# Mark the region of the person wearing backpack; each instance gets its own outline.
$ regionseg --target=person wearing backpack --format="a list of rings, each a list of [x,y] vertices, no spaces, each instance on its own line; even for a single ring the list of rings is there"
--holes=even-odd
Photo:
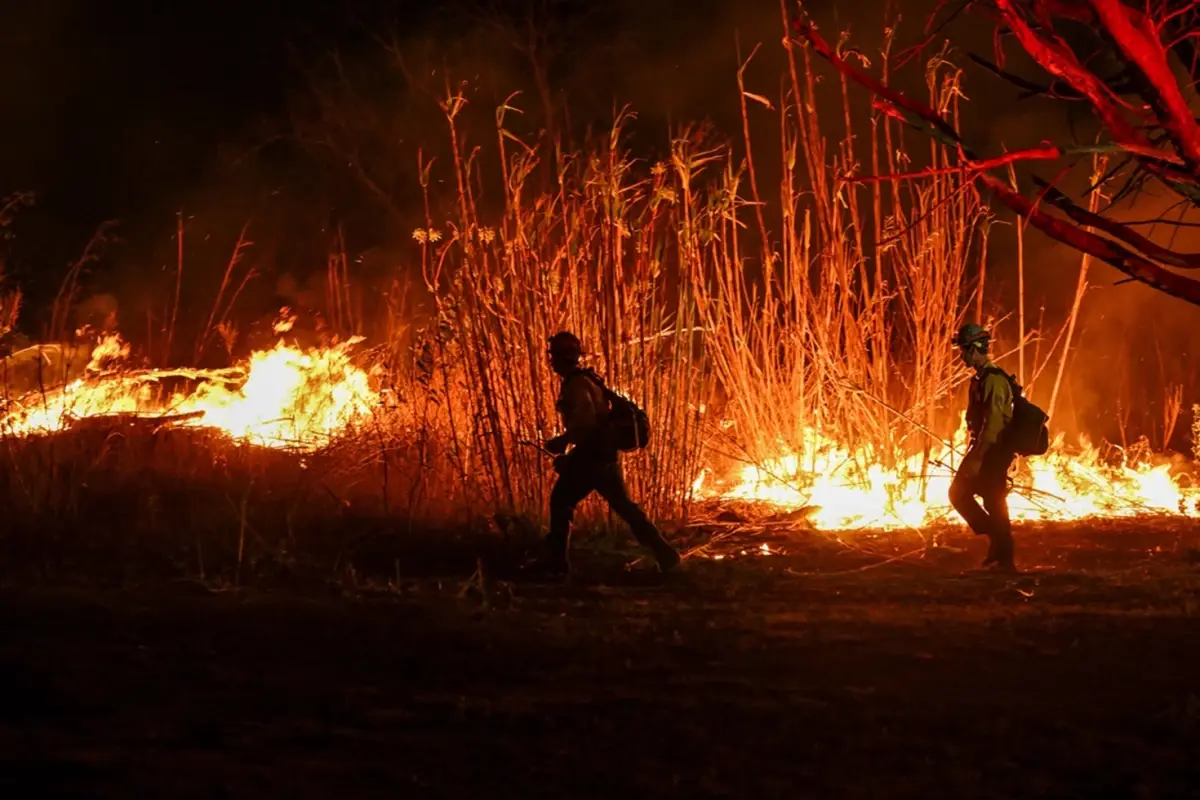
[[[576,335],[561,331],[549,339],[548,355],[552,369],[562,378],[557,407],[564,423],[565,433],[545,441],[545,449],[556,455],[555,466],[558,476],[550,497],[550,531],[544,542],[547,551],[545,567],[551,572],[565,574],[570,571],[569,554],[570,529],[576,506],[594,491],[600,494],[616,514],[628,524],[636,539],[654,555],[662,572],[670,571],[680,564],[680,555],[664,538],[642,509],[631,499],[622,474],[619,458],[620,451],[644,448],[649,431],[645,414],[628,400],[609,390],[592,370],[581,367],[582,345]]]
[[[1007,500],[1009,490],[1008,473],[1016,454],[1006,435],[1013,417],[1014,385],[1009,377],[992,362],[988,354],[990,335],[980,324],[968,323],[960,328],[954,341],[965,364],[976,370],[970,386],[966,417],[970,440],[969,449],[958,469],[949,489],[949,501],[976,535],[987,535],[991,543],[983,566],[1010,572],[1015,571],[1013,538]],[[983,499],[982,508],[975,497]]]

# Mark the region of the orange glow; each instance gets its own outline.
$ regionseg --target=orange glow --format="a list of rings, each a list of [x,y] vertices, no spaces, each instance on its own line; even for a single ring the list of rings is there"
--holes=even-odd
[[[707,469],[692,484],[697,498],[746,500],[784,509],[810,508],[807,518],[818,528],[828,530],[918,528],[940,522],[962,524],[946,500],[952,474],[947,465],[957,462],[947,446],[931,454],[931,464],[923,471],[923,455],[914,455],[895,469],[885,469],[869,450],[853,452],[811,430],[807,431],[801,453],[785,452],[757,466],[744,466],[725,481],[716,481]],[[1059,436],[1047,455],[1026,459],[1022,469],[1014,471],[1014,488],[1008,499],[1013,520],[1075,520],[1093,517],[1128,517],[1144,515],[1199,516],[1200,490],[1183,486],[1169,474],[1169,465],[1142,464],[1113,466],[1102,461],[1099,450],[1086,441],[1069,451]],[[966,450],[965,423],[955,435],[954,447],[960,454]]]
[[[116,337],[108,337],[96,347],[87,375],[58,388],[23,398],[17,410],[0,420],[0,430],[18,436],[62,430],[78,419],[119,414],[145,416],[192,415],[171,424],[218,429],[236,440],[267,447],[312,450],[322,447],[356,421],[369,415],[379,398],[370,387],[367,373],[352,363],[348,351],[360,338],[333,347],[302,350],[279,343],[273,349],[255,352],[244,362],[228,370],[154,370],[135,372],[96,372],[97,366],[105,360],[125,357],[129,348]],[[182,378],[196,385],[191,391],[164,392],[162,382],[171,378]]]
[[[15,437],[63,430],[79,419],[112,415],[167,418],[169,425],[220,430],[233,440],[266,447],[312,452],[368,419],[380,405],[380,396],[371,386],[367,372],[352,362],[349,352],[361,337],[334,346],[303,350],[280,342],[272,349],[254,352],[242,363],[224,370],[114,370],[111,365],[127,359],[130,347],[116,335],[98,343],[84,376],[63,386],[22,398],[0,421],[0,431]],[[806,508],[805,518],[818,528],[832,530],[917,528],[940,523],[961,524],[946,500],[953,465],[966,447],[965,422],[950,443],[934,450],[927,465],[920,453],[891,469],[869,448],[853,451],[811,429],[805,432],[800,453],[779,447],[779,455],[722,477],[705,467],[692,483],[693,498],[749,501],[786,510]],[[1069,450],[1060,436],[1047,455],[1021,461],[1009,501],[1013,520],[1024,521],[1160,515],[1200,517],[1200,488],[1187,487],[1169,473],[1169,465],[1106,463],[1098,449],[1084,440]],[[763,544],[759,555],[774,552]]]

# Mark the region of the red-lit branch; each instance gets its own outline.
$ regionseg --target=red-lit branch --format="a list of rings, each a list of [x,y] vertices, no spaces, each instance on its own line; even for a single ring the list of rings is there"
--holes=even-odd
[[[1054,145],[1044,145],[1040,147],[1011,152],[991,159],[968,161],[958,166],[926,169],[921,171],[874,176],[849,176],[844,179],[848,182],[860,184],[921,179],[940,175],[982,172],[1022,161],[1043,160],[1056,160],[1064,155],[1063,151]]]
[[[1167,61],[1166,53],[1159,39],[1155,25],[1149,17],[1139,14],[1135,17],[1129,8],[1117,0],[1088,0],[1098,17],[1126,58],[1142,72],[1147,82],[1146,100],[1151,103],[1162,125],[1170,136],[1177,149],[1192,166],[1200,165],[1200,131]]]
[[[961,141],[957,131],[940,117],[933,109],[886,86],[839,57],[830,45],[820,35],[810,23],[802,19],[795,19],[793,26],[802,43],[809,42],[816,52],[857,83],[863,86],[875,94],[891,102],[897,107],[917,116],[932,126],[943,135],[956,142]]]
[[[984,165],[997,166],[1034,158],[1031,154],[1048,155],[1051,146],[1007,154],[997,159],[982,160],[973,156],[950,125],[930,108],[881,83],[840,58],[809,24],[797,21],[795,27],[801,40],[809,42],[818,53],[848,77],[885,100],[875,103],[889,113],[921,128],[920,123],[956,145],[961,154],[973,160],[968,164],[950,171],[967,170],[999,200],[1051,238],[1106,262],[1136,280],[1194,305],[1200,306],[1200,282],[1175,273],[1125,248],[1121,244],[1089,232],[1068,221],[1050,215],[986,170]],[[1154,150],[1152,143],[1139,131],[1133,128],[1105,94],[1106,90],[1092,74],[1083,69],[1061,40],[1051,43],[1042,39],[1018,18],[1027,36],[1023,42],[1046,68],[1055,71],[1038,56],[1047,57],[1060,71],[1054,72],[1087,97],[1102,115],[1110,115],[1114,126],[1109,128],[1118,138],[1121,147],[1148,159],[1180,163],[1180,159]],[[1103,226],[1091,218],[1076,217],[1083,224],[1091,224],[1139,248],[1155,246],[1143,237],[1106,220]],[[1184,266],[1190,266],[1190,257],[1157,248]],[[1017,17],[1011,0],[996,0],[1011,16]],[[1161,174],[1171,168],[1150,160],[1147,166]],[[920,175],[890,175],[882,179],[902,180]]]
[[[1085,3],[1078,0],[1073,1],[1067,0],[1036,0],[1037,4],[1044,11],[1059,17],[1072,19],[1081,22],[1088,22],[1092,20],[1092,13]]]
[[[1025,96],[1048,96],[1062,99],[1077,100],[1084,99],[1074,89],[1064,82],[1060,81],[1055,81],[1048,85],[1041,85],[1025,79],[1001,68],[995,63],[974,54],[967,54],[972,61],[988,70],[1012,84],[1025,91]]]
[[[961,0],[946,18],[934,29],[934,23],[937,16],[949,2],[949,0],[939,0],[938,5],[928,19],[925,30],[926,38],[921,42],[907,49],[899,54],[895,62],[894,68],[898,69],[902,67],[912,59],[920,55],[935,39],[940,33],[971,5],[972,0]]]
[[[1190,0],[1181,7],[1169,13],[1162,20],[1157,20],[1154,26],[1155,30],[1160,31],[1173,27],[1174,24],[1183,17],[1190,14],[1194,16],[1198,11],[1198,4]],[[1194,24],[1194,21],[1189,21],[1186,25]]]
[[[1094,227],[1126,243],[1150,257],[1167,265],[1184,269],[1200,269],[1200,254],[1181,253],[1161,247],[1122,223],[1110,220],[1080,207],[1072,202],[1054,187],[1045,187],[1044,194],[1046,201],[1058,208],[1074,221],[1082,225]]]
[[[1092,104],[1110,132],[1122,146],[1134,145],[1149,149],[1149,143],[1143,134],[1126,119],[1119,108],[1117,99],[1106,85],[1080,64],[1072,51],[1060,37],[1054,36],[1053,40],[1044,38],[1034,31],[1016,7],[1014,0],[995,0],[1005,20],[1025,50],[1045,69],[1069,84]],[[1046,13],[1045,2],[1035,4],[1041,12]]]
[[[979,178],[998,199],[1044,233],[1054,239],[1106,262],[1138,281],[1192,304],[1200,306],[1200,281],[1176,274],[1141,257],[1110,241],[1056,218],[1037,208],[1027,199],[1007,186],[1002,180],[983,172]]]

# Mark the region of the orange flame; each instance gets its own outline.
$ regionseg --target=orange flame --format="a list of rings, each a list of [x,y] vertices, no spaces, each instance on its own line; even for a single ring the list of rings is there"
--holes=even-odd
[[[129,356],[129,345],[123,341],[119,335],[113,334],[104,336],[93,350],[89,364],[85,367],[85,372],[92,373],[102,371],[108,363],[122,361]]]
[[[782,454],[759,465],[743,467],[731,481],[714,481],[710,472],[704,471],[692,486],[695,496],[752,501],[786,509],[810,508],[807,518],[818,528],[834,530],[916,528],[941,522],[962,524],[947,502],[954,452],[965,453],[966,429],[963,423],[950,446],[930,455],[931,466],[923,470],[923,455],[914,455],[893,469],[885,469],[871,450],[852,451],[810,429],[805,434],[799,454],[782,449]],[[1124,517],[1146,515],[1200,516],[1200,489],[1185,487],[1169,474],[1169,465],[1114,465],[1103,463],[1099,450],[1084,439],[1077,453],[1068,451],[1060,435],[1046,455],[1027,459],[1015,476],[1009,503],[1013,520],[1074,520],[1092,517]]]
[[[289,331],[293,328],[297,320],[297,315],[293,313],[290,308],[285,306],[280,311],[279,317],[275,321],[272,326],[275,333],[280,335]]]
[[[93,374],[47,392],[25,398],[0,423],[0,430],[14,436],[62,430],[81,418],[109,415],[169,416],[175,425],[218,429],[237,440],[268,447],[314,450],[324,445],[356,421],[369,415],[380,399],[370,387],[367,373],[352,363],[348,351],[361,337],[332,347],[302,350],[279,343],[274,349],[254,352],[245,362],[229,370],[151,370],[142,372]],[[89,368],[111,358],[128,355],[128,346],[111,336],[97,345]],[[164,394],[162,382],[171,378],[181,378],[198,385],[193,391]]]
[[[0,419],[0,432],[19,436],[63,430],[79,419],[109,415],[161,417],[172,425],[218,429],[235,440],[267,447],[311,451],[319,449],[373,413],[382,399],[371,387],[367,372],[353,363],[348,352],[362,337],[330,347],[303,350],[280,343],[270,350],[257,351],[239,365],[225,370],[170,370],[112,371],[111,365],[128,357],[129,346],[117,336],[108,336],[97,345],[84,376],[61,387],[20,399]],[[965,422],[951,441],[930,455],[928,465],[920,453],[889,469],[870,447],[854,451],[810,429],[804,432],[799,453],[780,446],[778,455],[722,481],[707,468],[692,483],[693,497],[747,500],[786,509],[808,508],[807,519],[820,529],[916,528],[942,522],[959,523],[946,500],[956,456],[966,450]],[[1200,516],[1200,488],[1185,486],[1170,474],[1169,465],[1106,463],[1099,450],[1086,441],[1070,451],[1059,437],[1047,455],[1022,461],[1009,500],[1013,520],[1061,520],[1148,515]],[[168,391],[164,384],[178,378],[193,389]]]

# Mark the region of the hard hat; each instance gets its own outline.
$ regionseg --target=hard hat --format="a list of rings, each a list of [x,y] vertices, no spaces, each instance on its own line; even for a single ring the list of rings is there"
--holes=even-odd
[[[562,331],[551,336],[549,340],[549,351],[550,355],[568,360],[577,360],[582,356],[583,350],[580,340],[570,332]]]
[[[962,326],[957,333],[953,341],[956,346],[963,348],[976,344],[986,347],[990,339],[990,333],[982,326],[976,323],[967,323]]]

